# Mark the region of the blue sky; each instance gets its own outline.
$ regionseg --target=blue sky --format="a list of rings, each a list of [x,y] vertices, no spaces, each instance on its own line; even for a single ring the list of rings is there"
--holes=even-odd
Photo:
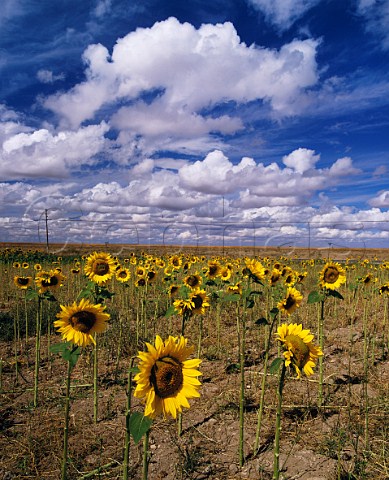
[[[51,242],[161,243],[170,244],[332,246],[363,248],[389,246],[389,77],[389,0],[194,0],[182,1],[62,0],[3,0],[0,19],[0,241],[45,241],[45,210],[47,214]]]

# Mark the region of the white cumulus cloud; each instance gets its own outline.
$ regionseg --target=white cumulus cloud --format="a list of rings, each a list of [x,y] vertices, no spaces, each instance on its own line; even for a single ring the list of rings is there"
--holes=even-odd
[[[280,31],[284,31],[290,28],[293,23],[301,17],[309,10],[319,3],[322,0],[248,0],[254,7],[263,13],[268,22],[276,26]]]
[[[189,23],[180,23],[176,18],[172,17],[167,20],[155,23],[151,28],[139,28],[118,40],[111,53],[101,44],[90,45],[86,50],[83,57],[87,65],[86,80],[65,93],[60,93],[47,98],[43,105],[55,112],[65,121],[74,128],[87,119],[91,119],[102,106],[124,100],[136,100],[144,92],[155,93],[157,99],[167,112],[176,110],[187,118],[192,118],[200,123],[196,117],[202,109],[228,101],[239,103],[261,100],[267,102],[278,115],[289,115],[296,112],[299,97],[304,90],[316,84],[318,80],[316,57],[318,41],[312,39],[292,41],[276,50],[247,45],[241,41],[233,25],[228,22],[221,24],[204,24],[197,29]],[[205,119],[203,123],[209,122],[208,129],[219,129],[232,128],[231,119]],[[138,109],[148,110],[146,105],[136,105]],[[239,124],[233,124],[233,128],[239,128]]]

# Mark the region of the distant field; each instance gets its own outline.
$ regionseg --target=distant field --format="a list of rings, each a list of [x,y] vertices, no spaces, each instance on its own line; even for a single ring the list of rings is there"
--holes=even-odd
[[[340,260],[352,259],[357,260],[366,258],[371,260],[375,259],[379,261],[388,259],[389,255],[389,249],[364,249],[332,248],[332,247],[320,248],[284,247],[262,246],[209,246],[205,245],[193,246],[171,245],[149,245],[127,244],[69,244],[54,243],[49,245],[49,252],[61,255],[80,255],[94,251],[108,251],[114,255],[118,254],[125,255],[130,253],[147,252],[151,254],[170,254],[179,252],[191,254],[211,256],[222,256],[222,255],[235,257],[250,256],[264,256],[275,257],[280,256],[293,257],[302,259],[317,258]],[[11,248],[18,248],[24,251],[29,250],[38,250],[44,252],[48,251],[46,244],[38,243],[10,243],[0,242],[0,249]]]

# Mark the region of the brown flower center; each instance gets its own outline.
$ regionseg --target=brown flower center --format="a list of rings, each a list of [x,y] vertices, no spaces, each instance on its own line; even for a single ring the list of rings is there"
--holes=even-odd
[[[108,272],[109,274],[109,266],[107,262],[103,261],[95,261],[93,265],[93,270],[94,274],[102,276],[107,274]]]
[[[218,270],[218,266],[216,265],[210,265],[209,268],[209,275],[211,276],[215,276],[217,274]]]
[[[289,295],[286,299],[284,305],[284,307],[287,311],[293,308],[293,307],[296,303],[296,299],[293,296]]]
[[[198,277],[194,275],[189,275],[191,276],[187,277],[186,283],[190,286],[192,287],[196,287],[199,283],[199,281]]]
[[[59,281],[58,282],[58,277],[54,276],[51,276],[49,280],[49,282],[50,286],[54,286],[58,285]]]
[[[18,277],[17,280],[18,285],[23,286],[24,286],[28,285],[29,281],[29,279],[25,277]]]
[[[203,304],[203,297],[202,299],[201,295],[196,295],[191,298],[191,299],[195,306],[195,310],[201,309],[201,308]]]
[[[336,282],[339,277],[340,274],[337,268],[335,267],[330,266],[328,267],[327,267],[324,273],[324,281],[327,283],[332,284]]]
[[[69,320],[70,323],[74,329],[83,333],[89,333],[92,328],[96,322],[96,316],[91,312],[82,310],[84,311],[75,312]]]
[[[310,351],[307,345],[299,336],[295,335],[287,335],[285,338],[286,344],[288,348],[293,354],[292,360],[301,370],[306,363],[309,359],[309,355]]]
[[[175,395],[181,389],[183,382],[182,364],[176,359],[172,357],[167,356],[161,358],[156,361],[151,370],[150,381],[154,388],[156,394],[163,399]]]

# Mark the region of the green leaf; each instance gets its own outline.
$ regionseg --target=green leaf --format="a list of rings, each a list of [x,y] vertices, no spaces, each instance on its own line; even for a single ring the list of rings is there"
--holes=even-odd
[[[240,300],[240,295],[238,294],[230,294],[226,295],[225,294],[222,298],[221,296],[221,301],[226,302],[236,302]]]
[[[53,353],[60,353],[64,360],[70,362],[71,368],[73,368],[77,362],[80,354],[81,354],[81,347],[76,347],[70,342],[64,342],[56,344],[50,346],[50,351]]]
[[[259,326],[264,325],[269,325],[269,323],[265,317],[263,317],[259,318],[259,319],[255,321],[255,324]]]
[[[100,289],[98,297],[99,297],[103,299],[111,299],[115,294],[116,293],[111,292],[107,289],[106,288],[102,288]]]
[[[57,300],[53,294],[49,291],[45,291],[47,292],[44,292],[42,296],[45,300],[52,301],[52,302],[57,301]]]
[[[263,285],[262,281],[254,274],[251,271],[249,275],[250,278],[253,282],[258,284]]]
[[[175,309],[174,305],[171,305],[167,310],[165,313],[164,317],[167,318],[175,314],[176,313],[177,313],[176,309]]]
[[[140,372],[140,371],[139,367],[135,366],[130,368],[129,367],[129,372],[133,374],[136,374]]]
[[[277,307],[273,307],[270,311],[270,315],[273,317],[274,317],[279,313],[279,309]]]
[[[80,291],[80,292],[77,299],[79,300],[85,298],[93,298],[94,296],[94,290],[93,292],[90,286],[88,286],[86,287]]]
[[[269,368],[269,373],[272,374],[276,374],[284,361],[284,359],[279,357],[278,357],[274,359]]]
[[[309,293],[307,301],[308,304],[316,303],[324,300],[324,297],[320,293],[316,291],[313,291]]]
[[[255,303],[253,299],[247,299],[246,302],[246,308],[253,308]]]
[[[263,293],[264,292],[254,290],[250,292],[249,295],[249,296],[252,295],[262,295]]]
[[[150,429],[152,423],[152,419],[143,415],[143,413],[135,412],[131,414],[129,422],[130,433],[134,441],[137,445],[141,439],[146,432]]]
[[[332,296],[339,299],[343,300],[344,298],[338,291],[334,290],[327,290],[327,294],[328,296]]]
[[[64,351],[62,357],[67,361],[70,363],[71,368],[73,368],[76,364],[80,355],[81,351],[80,347],[75,348],[77,349],[71,349],[73,350],[68,349]]]
[[[70,342],[61,342],[63,343],[53,344],[50,347],[50,352],[55,353],[61,353],[61,354],[67,349],[68,349],[71,344]]]
[[[38,298],[39,296],[39,295],[35,290],[28,288],[26,294],[26,300],[33,300]]]

